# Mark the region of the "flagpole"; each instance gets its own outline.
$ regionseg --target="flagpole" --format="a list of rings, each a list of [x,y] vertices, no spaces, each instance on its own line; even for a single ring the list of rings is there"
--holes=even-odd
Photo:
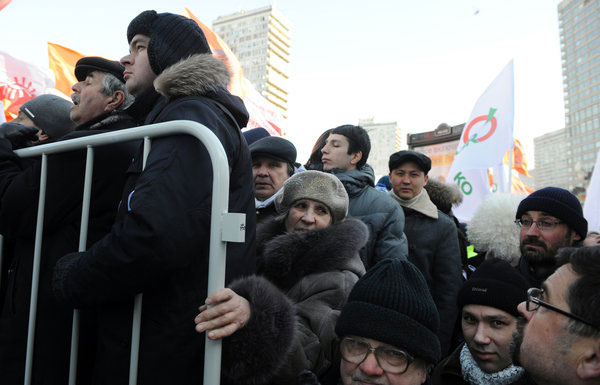
[[[513,139],[513,144],[510,149],[509,156],[509,170],[508,175],[509,173],[508,190],[509,194],[511,193],[512,187],[512,175],[514,156],[514,137]]]

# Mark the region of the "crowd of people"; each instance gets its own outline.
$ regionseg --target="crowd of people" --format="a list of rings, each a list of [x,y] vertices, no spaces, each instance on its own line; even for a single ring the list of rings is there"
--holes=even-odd
[[[471,222],[461,224],[451,211],[463,199],[457,187],[427,176],[433,164],[428,156],[406,149],[389,155],[389,175],[377,184],[368,160],[371,147],[368,134],[361,126],[345,125],[326,130],[316,141],[308,162],[299,164],[294,143],[258,128],[242,133],[249,115],[241,99],[228,93],[229,73],[225,64],[213,56],[205,36],[194,21],[175,14],[144,11],[131,21],[126,31],[129,53],[118,62],[88,56],[77,61],[71,103],[53,95],[41,95],[22,105],[17,118],[0,126],[0,233],[5,237],[0,286],[0,384],[23,384],[24,375],[41,159],[18,158],[15,149],[162,122],[187,119],[207,126],[221,141],[229,163],[229,211],[246,214],[245,241],[227,245],[226,288],[207,294],[212,168],[207,149],[196,139],[183,135],[169,135],[154,139],[145,165],[140,141],[99,146],[95,152],[86,252],[78,252],[86,151],[72,151],[48,156],[48,174],[32,377],[33,384],[66,384],[68,377],[73,308],[81,311],[77,380],[80,384],[124,384],[128,382],[134,296],[143,293],[138,384],[189,384],[202,382],[205,338],[223,340],[222,384],[344,384],[419,385],[600,384],[600,236],[589,228],[578,199],[567,190],[549,186],[525,197],[494,194],[481,204]],[[474,246],[478,254],[470,258],[467,245]]]

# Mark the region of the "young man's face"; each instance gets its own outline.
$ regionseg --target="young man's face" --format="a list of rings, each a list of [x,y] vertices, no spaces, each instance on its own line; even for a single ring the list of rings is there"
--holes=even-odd
[[[462,312],[461,324],[463,333],[468,349],[480,368],[488,374],[497,372],[502,370],[509,366],[512,362],[509,346],[512,339],[512,335],[516,328],[516,317],[502,310],[487,306],[470,304],[463,307]]]
[[[137,97],[153,87],[153,82],[157,76],[151,69],[147,53],[147,50],[150,38],[144,35],[138,34],[133,37],[129,46],[129,54],[125,56],[120,60],[121,64],[125,67],[124,76],[127,91],[134,96]]]
[[[574,242],[581,239],[581,237],[569,229],[568,225],[550,214],[540,211],[535,211],[531,210],[524,213],[521,218],[524,220],[543,221],[551,223],[558,222],[563,222],[556,225],[551,230],[540,230],[535,222],[528,228],[522,227],[520,231],[520,250],[522,255],[526,257],[530,264],[540,266],[554,266],[555,258],[558,249],[564,247],[572,246]]]
[[[48,135],[44,133],[44,131],[40,128],[35,125],[35,124],[23,111],[19,111],[17,117],[14,118],[11,122],[20,124],[27,127],[33,127],[38,128],[38,132],[37,134],[38,140],[36,141],[31,142],[33,143],[38,143],[44,141],[48,139]]]
[[[567,329],[569,317],[543,306],[532,312],[526,311],[526,303],[522,302],[518,307],[519,312],[525,317],[525,323],[520,320],[514,338],[513,362],[523,367],[536,383],[541,384],[549,383],[556,384],[578,384],[577,371],[583,357],[578,342],[582,338],[570,333]],[[565,311],[571,311],[565,298],[572,283],[579,277],[568,264],[561,267],[545,281],[542,287],[544,291],[540,299]]]
[[[70,117],[75,123],[80,124],[84,123],[96,117],[105,111],[113,96],[102,94],[102,82],[106,73],[95,71],[91,71],[84,80],[76,83],[72,87],[74,93],[70,96],[74,104],[71,108]]]
[[[264,201],[273,196],[282,187],[284,182],[289,178],[288,171],[288,165],[284,162],[263,156],[256,156],[252,158],[253,181],[256,200]]]
[[[409,199],[413,198],[419,194],[428,181],[428,177],[415,162],[405,162],[390,172],[389,176],[392,187],[395,194],[404,199]]]
[[[359,152],[348,154],[349,142],[345,136],[338,134],[330,134],[326,141],[325,145],[321,151],[322,155],[323,171],[329,171],[334,168],[344,170],[353,170],[357,168],[357,164],[360,160],[362,156],[362,152]]]

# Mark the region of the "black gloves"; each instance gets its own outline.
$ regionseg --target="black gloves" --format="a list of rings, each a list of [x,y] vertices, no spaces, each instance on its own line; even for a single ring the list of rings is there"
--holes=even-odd
[[[28,127],[17,123],[9,122],[7,123],[0,124],[0,138],[5,138],[9,140],[13,146],[13,150],[17,149],[31,146],[31,141],[37,141],[38,139],[37,134],[39,129],[35,127]]]

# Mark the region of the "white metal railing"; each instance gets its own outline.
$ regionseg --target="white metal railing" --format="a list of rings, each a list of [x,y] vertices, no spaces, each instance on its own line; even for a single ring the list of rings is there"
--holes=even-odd
[[[210,231],[208,283],[208,294],[212,293],[224,287],[225,281],[226,242],[245,242],[245,214],[227,212],[229,200],[229,170],[227,156],[218,138],[207,127],[195,122],[179,120],[88,136],[14,151],[19,157],[41,156],[40,190],[34,252],[32,283],[25,372],[25,385],[30,385],[32,378],[34,343],[38,295],[40,262],[42,242],[47,173],[47,155],[87,148],[87,154],[79,245],[79,251],[85,251],[87,238],[94,154],[94,147],[104,145],[135,140],[144,139],[143,169],[150,151],[151,138],[176,134],[187,134],[195,137],[203,143],[209,153],[213,170],[212,201]],[[211,340],[205,337],[204,384],[219,384],[221,364],[221,340]],[[141,322],[142,294],[138,294],[135,299],[132,332],[129,385],[137,384],[139,349]],[[69,377],[69,384],[74,385],[76,381],[77,356],[79,341],[79,310],[74,310]],[[0,235],[0,248],[3,241]]]

